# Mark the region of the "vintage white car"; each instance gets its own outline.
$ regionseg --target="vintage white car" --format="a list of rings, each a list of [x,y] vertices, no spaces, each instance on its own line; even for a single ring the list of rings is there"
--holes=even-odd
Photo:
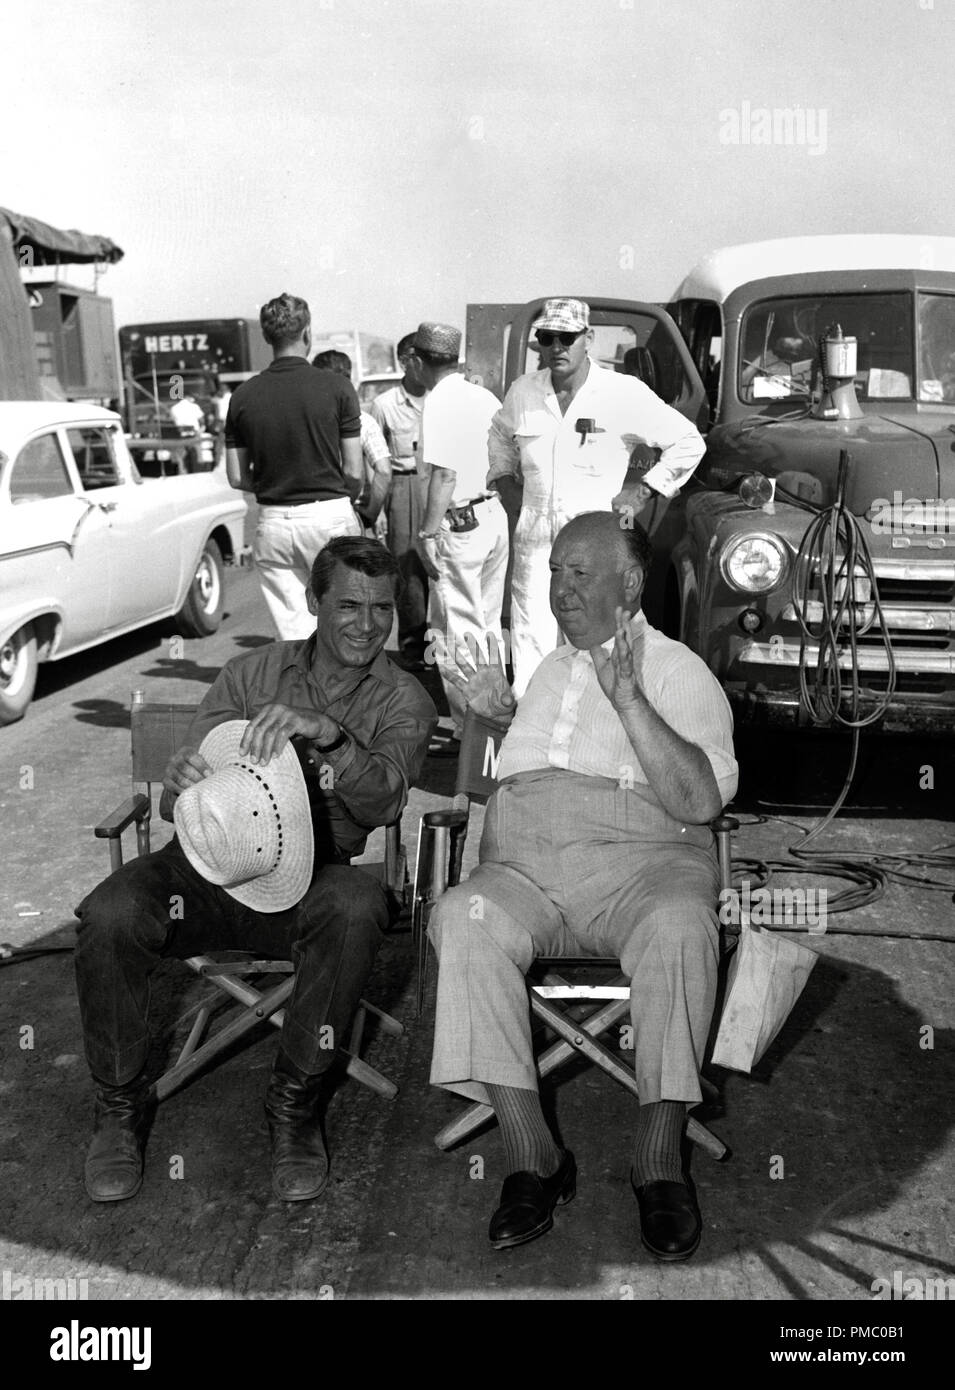
[[[182,635],[199,638],[215,631],[221,622],[224,598],[224,563],[236,563],[242,551],[246,501],[226,481],[224,468],[141,477],[128,448],[118,414],[82,403],[0,402],[0,725],[22,717],[33,695],[38,661],[63,658],[141,626],[173,616]]]

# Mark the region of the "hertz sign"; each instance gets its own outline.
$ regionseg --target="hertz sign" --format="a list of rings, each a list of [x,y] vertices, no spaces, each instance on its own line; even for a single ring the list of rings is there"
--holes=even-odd
[[[209,352],[209,335],[205,333],[181,335],[177,334],[149,335],[144,336],[143,345],[144,351],[151,354],[163,353],[200,352]]]
[[[175,371],[241,375],[249,375],[267,365],[271,358],[271,353],[264,341],[257,322],[244,319],[207,319],[170,321],[133,324],[120,327],[119,334],[124,374],[140,379]]]

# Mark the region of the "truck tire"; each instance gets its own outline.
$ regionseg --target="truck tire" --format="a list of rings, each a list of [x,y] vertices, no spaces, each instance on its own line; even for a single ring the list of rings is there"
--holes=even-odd
[[[32,699],[37,675],[37,642],[33,626],[28,624],[21,628],[0,645],[0,725],[12,723],[22,718]]]
[[[223,617],[225,584],[224,567],[221,552],[216,542],[211,538],[206,541],[185,601],[176,618],[177,631],[183,636],[201,638],[212,634],[218,630]]]

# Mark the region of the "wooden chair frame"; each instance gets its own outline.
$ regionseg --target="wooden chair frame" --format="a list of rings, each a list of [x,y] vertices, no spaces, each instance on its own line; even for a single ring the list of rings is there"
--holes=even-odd
[[[579,1055],[587,1058],[638,1098],[634,1071],[600,1041],[600,1036],[629,1015],[630,983],[613,957],[540,957],[533,968],[543,969],[542,979],[528,979],[531,1012],[558,1037],[536,1060],[541,1079]],[[459,882],[472,801],[486,801],[496,786],[495,773],[506,726],[478,715],[469,709],[466,713],[454,799],[448,809],[426,814],[420,823],[412,901],[412,935],[417,967],[416,1012],[421,1013],[427,967],[427,920],[440,895]],[[489,1105],[474,1103],[434,1136],[438,1148],[448,1150],[495,1118]],[[711,823],[717,842],[721,889],[733,891],[731,835],[739,822],[724,813]],[[687,1136],[719,1161],[728,1155],[727,1145],[690,1114],[687,1120]],[[592,985],[570,983],[558,972],[567,967],[587,969],[617,967],[617,975],[606,984]],[[701,1075],[700,1082],[705,1100],[715,1101],[719,1096],[714,1085]],[[724,954],[735,948],[736,936],[724,936]]]
[[[158,1078],[151,1088],[157,1101],[165,1100],[265,1019],[280,1030],[284,1022],[284,1006],[295,985],[294,967],[290,961],[267,959],[219,960],[211,955],[199,955],[183,962],[214,988],[198,1007],[190,1031],[175,1063]],[[131,708],[131,743],[133,794],[94,827],[94,837],[108,841],[111,872],[123,865],[123,832],[135,824],[137,855],[149,854],[153,792],[161,788],[163,772],[172,754],[185,743],[196,705],[146,702],[143,691],[133,691]],[[399,1037],[405,1030],[399,1021],[362,998],[356,1012],[347,1046],[340,1047],[348,1074],[385,1098],[394,1099],[398,1091],[397,1085],[361,1058],[360,1051],[367,1018],[373,1016],[383,1032]],[[400,824],[387,827],[385,865],[367,865],[368,869],[380,869],[386,886],[403,901],[406,893],[405,855],[400,843]],[[207,1032],[216,1009],[225,995],[239,1006],[211,1035]],[[260,978],[279,975],[279,982],[267,988],[258,988]]]

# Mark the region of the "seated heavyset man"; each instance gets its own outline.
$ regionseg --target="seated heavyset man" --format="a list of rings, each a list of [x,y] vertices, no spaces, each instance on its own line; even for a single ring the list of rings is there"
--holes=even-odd
[[[716,679],[697,656],[649,626],[639,606],[650,558],[646,533],[611,513],[587,513],[572,520],[557,534],[550,557],[551,610],[569,641],[544,658],[517,707],[498,666],[482,664],[459,684],[476,712],[513,720],[501,747],[498,788],[488,803],[478,865],[467,882],[452,889],[436,904],[430,929],[440,960],[432,1082],[493,1106],[501,1127],[508,1173],[488,1235],[497,1250],[524,1243],[550,1230],[554,1206],[574,1197],[575,1158],[556,1144],[541,1111],[524,976],[536,956],[593,954],[617,957],[631,981],[631,1009],[640,1104],[631,1179],[639,1204],[643,1244],[662,1259],[691,1255],[700,1240],[700,1217],[680,1161],[686,1109],[700,1101],[699,1070],[714,1005],[718,956],[718,875],[709,821],[734,794],[737,780],[729,705]]]
[[[317,629],[308,640],[268,644],[229,660],[198,707],[186,746],[173,755],[164,778],[163,815],[172,806],[178,837],[156,853],[128,862],[80,903],[76,971],[87,1059],[97,1088],[96,1126],[85,1169],[87,1192],[97,1202],[132,1197],[141,1187],[149,1097],[145,1068],[150,977],[161,957],[185,958],[210,950],[238,948],[293,961],[297,972],[266,1097],[274,1192],[285,1201],[313,1199],[325,1186],[329,1162],[321,1132],[327,1075],[351,1022],[390,914],[383,885],[348,860],[362,851],[369,831],[399,818],[438,717],[417,680],[394,667],[382,653],[394,618],[398,571],[392,555],[374,539],[335,538],[317,555],[307,598]],[[295,748],[307,763],[304,781]]]

